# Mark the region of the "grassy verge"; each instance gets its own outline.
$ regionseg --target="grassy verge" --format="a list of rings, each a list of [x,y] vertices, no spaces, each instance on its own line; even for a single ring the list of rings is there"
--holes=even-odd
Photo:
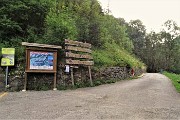
[[[172,80],[173,84],[178,92],[180,92],[180,74],[176,74],[167,72],[163,72],[164,75],[168,77],[168,78]]]

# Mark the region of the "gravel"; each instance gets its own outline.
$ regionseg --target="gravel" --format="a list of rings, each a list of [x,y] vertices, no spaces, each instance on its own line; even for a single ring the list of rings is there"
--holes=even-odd
[[[126,80],[118,82],[113,84],[103,85],[97,87],[87,88],[83,88],[75,90],[57,91],[38,91],[16,92],[9,93],[0,99],[0,120],[17,119],[44,119],[49,120],[53,119],[58,120],[67,120],[71,119],[76,120],[96,120],[103,119],[110,120],[117,119],[140,120],[153,120],[151,119],[158,120],[162,119],[173,120],[180,120],[180,94],[176,92],[171,82],[168,78],[163,75],[156,73],[147,73],[141,78],[134,80]]]

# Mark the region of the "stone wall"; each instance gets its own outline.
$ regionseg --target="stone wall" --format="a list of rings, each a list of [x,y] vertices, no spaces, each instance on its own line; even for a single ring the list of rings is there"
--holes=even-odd
[[[94,73],[95,77],[94,75],[94,78],[100,78],[105,80],[108,79],[118,79],[122,80],[130,77],[130,72],[129,71],[131,70],[125,67],[108,67],[106,68],[105,68],[101,70],[99,70],[99,75],[95,75],[98,73]]]
[[[105,80],[103,81],[115,79],[116,80],[121,80],[125,79],[130,78],[131,75],[130,72],[131,69],[126,67],[106,67],[108,68],[98,69],[92,69],[92,78],[94,83],[97,80]],[[53,89],[53,82],[54,76],[53,74],[41,73],[29,73],[28,76],[27,90],[46,90]],[[12,74],[11,72],[10,76],[8,81],[10,86],[8,90],[11,91],[16,91],[23,90],[24,80],[24,69],[19,69],[21,70],[16,70],[16,72]],[[90,83],[89,80],[88,68],[86,67],[81,67],[77,68],[74,68],[74,77],[75,85],[79,85],[88,84]],[[72,86],[71,76],[70,73],[66,73],[65,71],[65,67],[63,65],[59,65],[58,67],[57,78],[57,86]],[[0,74],[0,91],[3,91],[5,87],[4,81],[5,83],[4,75],[2,74]],[[146,71],[139,69],[135,69],[135,74],[136,76],[141,75],[141,74]]]
[[[5,74],[4,76],[3,71],[1,67],[0,68],[0,91],[4,91],[5,85]]]

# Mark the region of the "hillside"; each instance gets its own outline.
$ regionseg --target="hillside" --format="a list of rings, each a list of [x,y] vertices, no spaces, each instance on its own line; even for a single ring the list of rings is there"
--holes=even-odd
[[[0,23],[1,32],[0,37],[0,49],[3,47],[12,47],[16,48],[16,63],[22,63],[25,59],[23,55],[24,54],[23,49],[20,45],[22,41],[61,45],[63,44],[64,39],[68,39],[91,43],[93,46],[93,55],[95,63],[95,66],[99,67],[114,66],[125,66],[136,67],[141,68],[145,66],[142,62],[133,55],[133,50],[134,46],[132,41],[126,31],[129,28],[124,24],[123,19],[118,19],[113,16],[103,12],[101,7],[97,0],[58,0],[60,1],[52,0],[42,0],[38,1],[32,0],[27,0],[13,1],[7,0],[9,1],[0,1],[1,6]]]

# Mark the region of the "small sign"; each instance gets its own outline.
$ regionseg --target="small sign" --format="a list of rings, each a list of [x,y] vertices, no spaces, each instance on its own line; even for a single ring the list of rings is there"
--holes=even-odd
[[[2,53],[1,66],[14,66],[14,60],[15,52],[15,48],[2,48]]]
[[[65,72],[69,73],[70,69],[70,66],[69,65],[65,65]]]

